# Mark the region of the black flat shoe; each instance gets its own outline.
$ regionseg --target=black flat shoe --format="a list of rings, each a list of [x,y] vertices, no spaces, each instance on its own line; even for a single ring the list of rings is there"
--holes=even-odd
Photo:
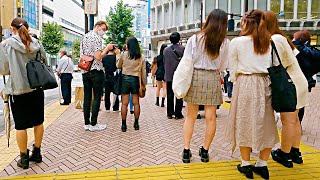
[[[240,163],[237,167],[238,171],[243,174],[249,179],[253,179],[253,176],[252,165],[246,166],[241,167],[241,165]]]
[[[192,155],[191,151],[189,150],[191,149],[186,150],[186,149],[183,150],[182,159],[183,163],[190,163]]]
[[[168,119],[173,119],[173,116],[167,116]]]
[[[264,179],[269,179],[269,172],[267,166],[261,167],[257,167],[253,166],[252,168],[253,172],[259,175]]]
[[[71,103],[60,103],[60,105],[69,105]]]
[[[202,147],[200,147],[199,150],[199,156],[201,157],[201,161],[204,162],[209,162],[209,157],[208,150],[206,150]]]
[[[130,114],[134,114],[134,111],[130,111]]]
[[[180,116],[175,116],[176,121],[177,120],[182,119],[185,117],[182,115]]]
[[[292,160],[292,162],[298,164],[302,164],[303,162],[302,156],[300,151],[298,150],[300,149],[292,148],[291,149],[290,153]]]
[[[271,151],[272,159],[277,162],[288,168],[292,168],[293,166],[292,160],[289,153],[287,154],[281,151],[281,149],[279,149]]]
[[[121,128],[122,132],[126,132],[127,128],[127,125],[126,124],[122,124]]]

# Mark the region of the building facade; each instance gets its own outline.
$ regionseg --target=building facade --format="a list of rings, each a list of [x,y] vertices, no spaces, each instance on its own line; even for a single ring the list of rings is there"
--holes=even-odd
[[[85,26],[84,17],[84,11],[81,0],[43,0],[42,11],[42,25],[48,22],[55,22],[62,27],[62,31],[64,35],[64,46],[70,55],[72,53],[72,45],[75,40],[80,39],[84,35],[85,31],[84,26]],[[53,57],[49,62],[52,67],[56,66],[57,62],[56,57]]]
[[[151,40],[153,53],[157,54],[157,51],[162,43],[168,42],[168,38],[171,33],[176,31],[180,33],[182,38],[182,42],[185,43],[187,39],[195,33],[199,32],[201,27],[201,17],[205,21],[206,18],[211,11],[218,8],[230,13],[244,15],[245,11],[245,0],[151,0]],[[298,30],[305,29],[309,30],[314,35],[312,38],[314,44],[320,44],[320,1],[318,0],[248,0],[248,9],[259,9],[264,11],[269,10],[273,11],[279,15],[279,24],[282,30],[284,30],[289,35]],[[234,17],[235,23],[234,32],[227,33],[230,38],[238,35],[240,31],[240,17]]]

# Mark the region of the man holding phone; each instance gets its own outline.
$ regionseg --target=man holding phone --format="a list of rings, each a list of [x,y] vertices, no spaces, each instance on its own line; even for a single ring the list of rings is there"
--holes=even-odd
[[[102,59],[108,52],[114,48],[114,44],[108,44],[106,48],[102,51],[102,37],[108,29],[108,27],[105,21],[98,21],[95,25],[93,30],[84,35],[81,40],[80,47],[80,56],[86,55],[94,58],[90,71],[82,71],[82,75],[84,88],[84,103],[83,107],[84,117],[85,122],[84,129],[87,131],[100,131],[105,129],[106,125],[97,123],[98,114],[100,109],[101,99],[103,92],[104,75],[103,68]],[[90,107],[93,93],[94,99],[92,104],[92,108]],[[90,120],[90,108],[92,110],[91,121]]]

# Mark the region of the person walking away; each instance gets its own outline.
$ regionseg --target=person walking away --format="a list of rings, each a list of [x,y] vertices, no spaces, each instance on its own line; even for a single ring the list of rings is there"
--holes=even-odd
[[[293,38],[293,43],[299,52],[296,57],[298,61],[300,67],[308,82],[308,91],[311,92],[311,89],[316,86],[316,80],[314,80],[312,76],[313,76],[317,73],[320,72],[320,50],[316,49],[316,48],[311,46],[310,44],[311,38],[311,33],[306,30],[301,30],[293,34],[294,40]],[[303,108],[299,109],[299,113],[298,113],[300,124],[300,126],[303,119],[304,113],[305,108],[303,107]]]
[[[156,106],[160,106],[159,102],[160,92],[162,87],[163,91],[163,94],[161,103],[161,107],[163,107],[165,106],[164,103],[166,95],[166,83],[164,80],[164,76],[165,72],[163,58],[163,53],[164,49],[168,46],[165,44],[163,44],[160,49],[160,53],[156,58],[156,60],[157,70],[155,74],[156,78],[157,85],[156,92]]]
[[[163,53],[164,71],[165,69],[164,79],[166,83],[167,89],[167,119],[172,119],[174,115],[176,119],[180,119],[184,118],[182,111],[183,103],[183,99],[177,99],[176,97],[176,104],[174,107],[174,94],[172,88],[173,75],[182,57],[184,52],[184,48],[183,46],[178,44],[180,40],[180,34],[177,32],[175,32],[170,35],[170,40],[172,44],[171,46],[166,48]]]
[[[156,86],[155,85],[156,72],[158,67],[157,66],[156,62],[157,60],[155,56],[154,58],[151,65],[151,69],[152,83],[152,87]]]
[[[132,94],[130,93],[129,101],[130,113],[130,114],[134,114],[134,107],[132,99]],[[127,51],[127,46],[126,43],[123,47],[122,51],[125,52],[123,51]]]
[[[272,65],[271,54],[271,36],[267,29],[264,13],[259,10],[254,10],[246,12],[241,21],[241,36],[231,40],[229,52],[229,62],[230,78],[234,85],[233,93],[229,117],[226,128],[226,138],[232,145],[233,153],[237,145],[240,149],[242,162],[237,167],[238,171],[243,174],[249,179],[253,179],[253,171],[265,179],[269,179],[269,173],[267,165],[271,150],[279,141],[274,112],[271,103],[271,81],[268,75],[268,68]],[[260,151],[257,161],[253,167],[250,163],[250,155],[251,151]]]
[[[223,103],[220,78],[220,71],[226,68],[228,61],[227,61],[229,41],[226,37],[227,31],[227,13],[219,9],[214,9],[208,16],[202,31],[198,34],[194,35],[188,40],[185,51],[184,56],[194,61],[194,68],[191,85],[184,99],[187,103],[187,117],[184,123],[183,131],[184,133],[184,148],[182,158],[183,163],[189,163],[191,158],[190,144],[194,129],[194,125],[198,114],[199,105],[204,105],[206,124],[206,128],[204,144],[203,146],[199,148],[199,154],[202,162],[209,162],[209,150],[215,134],[216,128],[216,112],[217,106]]]
[[[113,49],[114,45],[109,43],[106,48],[102,51],[102,39],[101,37],[105,34],[108,29],[108,27],[105,21],[98,21],[95,25],[93,30],[84,35],[81,40],[80,47],[80,55],[83,56],[83,55],[90,56],[94,58],[90,71],[86,71],[82,70],[82,76],[84,88],[84,103],[83,108],[85,124],[84,127],[85,130],[94,131],[98,131],[106,129],[106,124],[98,124],[97,122],[98,114],[100,109],[101,97],[103,92],[104,74],[103,69],[103,65],[101,61],[103,57],[107,54],[107,52]],[[92,94],[93,92],[94,99],[91,107]],[[90,111],[92,108],[91,121],[90,120]]]
[[[11,23],[12,33],[13,33],[11,37],[0,43],[0,75],[9,75],[9,79],[4,88],[3,93],[10,96],[10,104],[16,131],[16,138],[20,153],[20,158],[17,163],[17,166],[25,169],[29,169],[29,160],[38,163],[42,162],[41,147],[44,131],[43,123],[44,121],[44,92],[40,89],[31,89],[29,83],[27,76],[26,64],[30,61],[35,59],[38,52],[40,52],[42,59],[46,60],[45,52],[37,39],[31,37],[29,33],[29,25],[23,18],[15,18]],[[34,128],[34,140],[32,155],[29,157],[27,129]]]
[[[293,167],[293,162],[299,164],[303,163],[301,153],[299,149],[301,138],[301,126],[299,120],[298,114],[298,110],[308,105],[308,83],[306,78],[300,69],[299,64],[295,56],[299,53],[293,44],[279,28],[277,22],[278,22],[276,14],[271,11],[267,11],[269,12],[265,12],[266,21],[268,30],[271,35],[276,47],[283,65],[294,84],[296,89],[297,100],[296,111],[294,112],[280,112],[280,117],[282,124],[281,143],[281,147],[276,150],[271,152],[272,158],[279,163],[288,168]]]
[[[126,132],[127,128],[126,120],[127,118],[127,110],[130,98],[130,94],[132,94],[132,100],[134,107],[134,119],[135,117],[134,126],[134,130],[139,130],[140,105],[139,100],[139,89],[140,85],[139,80],[139,73],[140,73],[143,86],[146,85],[146,63],[144,58],[141,53],[140,48],[138,41],[135,37],[130,37],[127,41],[127,46],[128,50],[120,54],[120,50],[116,50],[117,58],[117,68],[122,69],[122,80],[121,93],[122,105],[121,110],[122,124],[121,128],[122,132]]]
[[[73,77],[72,75],[74,67],[73,69],[73,67],[74,65],[70,57],[67,56],[67,53],[65,49],[61,48],[59,52],[60,58],[59,64],[57,70],[57,74],[59,77],[61,81],[61,88],[62,96],[64,100],[63,103],[59,103],[62,105],[69,105],[71,102],[71,92],[72,94],[71,84]]]
[[[116,73],[117,69],[116,64],[116,56],[115,52],[116,48],[115,48],[108,52],[108,53],[104,58],[103,56],[102,62],[104,67],[105,73],[104,88],[105,86],[105,95],[104,99],[105,103],[105,107],[106,111],[110,111],[110,107],[112,103],[111,102],[110,96],[113,91],[116,81]],[[113,107],[113,111],[115,112],[119,110],[119,100],[118,96],[114,96],[115,99]]]

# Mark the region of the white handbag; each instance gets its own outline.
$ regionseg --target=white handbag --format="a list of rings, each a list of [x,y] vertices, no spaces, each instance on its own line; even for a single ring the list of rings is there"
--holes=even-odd
[[[181,99],[185,97],[190,87],[192,80],[193,73],[194,67],[194,62],[192,59],[188,59],[184,56],[183,56],[175,72],[173,77],[172,88],[175,95],[178,99]]]

